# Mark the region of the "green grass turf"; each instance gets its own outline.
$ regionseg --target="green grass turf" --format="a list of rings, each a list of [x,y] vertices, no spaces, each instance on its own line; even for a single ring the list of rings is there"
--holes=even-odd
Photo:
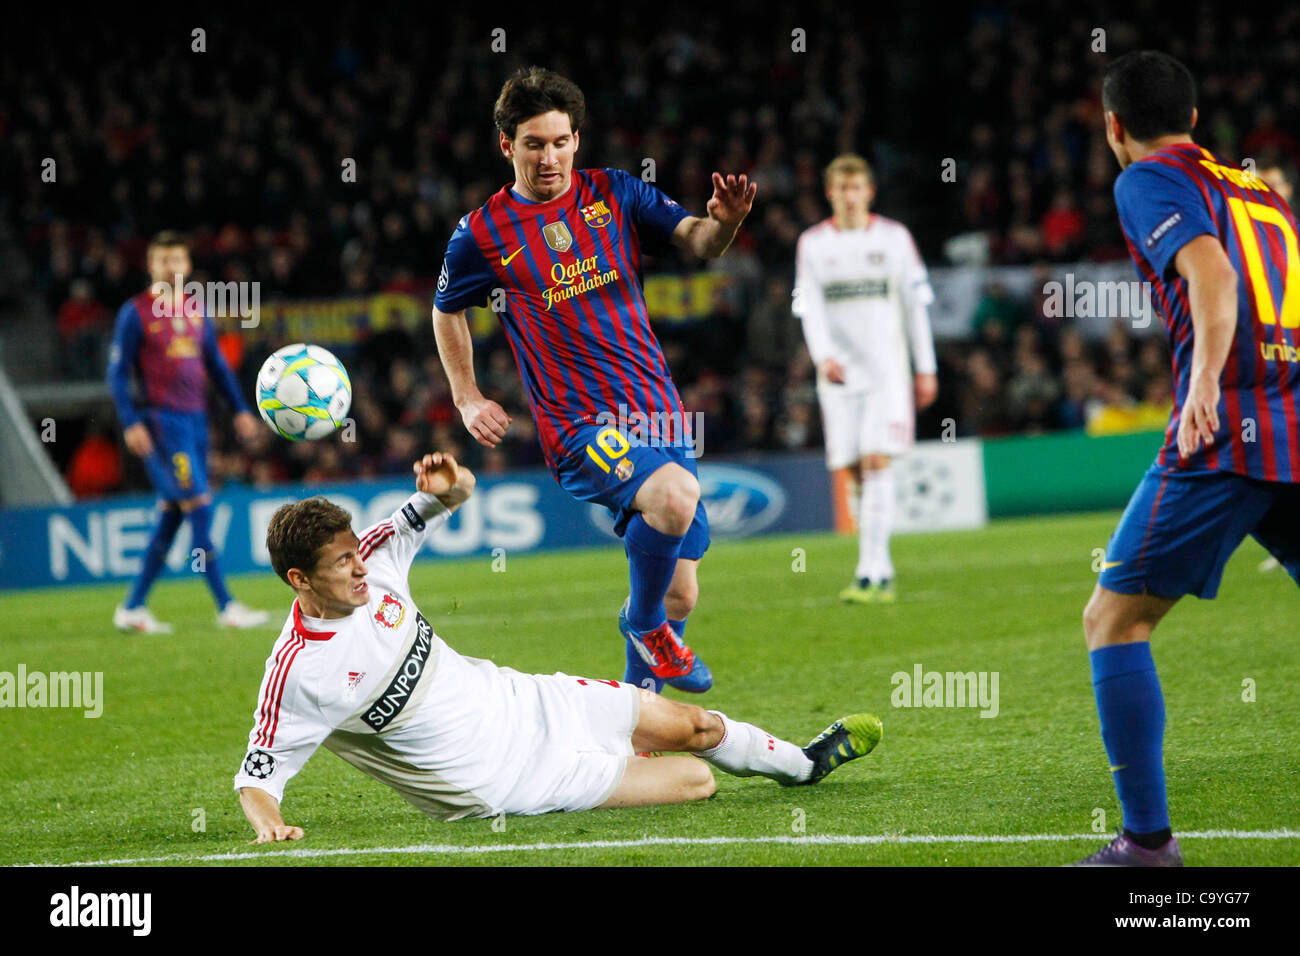
[[[230,781],[243,756],[262,670],[275,632],[223,632],[201,581],[166,578],[156,587],[150,607],[177,630],[169,637],[122,636],[111,628],[111,612],[125,590],[116,584],[0,596],[0,671],[104,671],[105,706],[98,720],[67,710],[4,709],[0,768],[0,864],[175,856],[184,864],[213,853],[255,854],[232,862],[332,865],[766,864],[1055,865],[1088,853],[1104,839],[1015,844],[745,844],[572,848],[450,855],[431,852],[294,858],[287,851],[450,845],[483,846],[662,838],[794,837],[799,818],[807,835],[1088,834],[1098,807],[1112,830],[1120,817],[1098,732],[1079,615],[1093,584],[1093,549],[1105,546],[1117,514],[1002,520],[981,531],[900,537],[893,542],[900,596],[895,606],[842,606],[834,599],[855,563],[854,539],[814,534],[715,543],[701,568],[702,597],[687,636],[715,671],[716,689],[696,700],[802,744],[841,714],[868,709],[884,718],[885,738],[875,754],[841,769],[817,787],[785,789],[760,778],[719,777],[717,797],[698,805],[507,818],[503,832],[484,820],[437,824],[324,750],[289,784],[283,813],[308,836],[296,843],[254,848]],[[1154,648],[1168,707],[1167,762],[1172,814],[1177,831],[1300,829],[1299,707],[1294,585],[1283,571],[1258,572],[1264,551],[1249,540],[1230,563],[1218,601],[1184,600],[1163,623]],[[440,635],[459,651],[530,671],[621,677],[623,650],[614,619],[626,591],[624,558],[613,548],[508,558],[506,573],[493,573],[490,559],[416,564],[412,591]],[[893,708],[891,675],[920,663],[928,671],[998,671],[1000,713],[989,720],[973,709]],[[1300,839],[1276,840],[1191,839],[1183,847],[1189,865],[1300,864]],[[270,573],[232,579],[233,591],[250,605],[288,612],[290,592]],[[1255,680],[1255,702],[1242,702],[1244,678]],[[805,550],[806,572],[793,571],[795,548]],[[195,831],[195,810],[204,811],[206,829]]]

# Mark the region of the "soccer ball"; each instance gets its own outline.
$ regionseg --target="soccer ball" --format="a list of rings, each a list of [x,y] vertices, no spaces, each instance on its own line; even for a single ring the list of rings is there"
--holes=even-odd
[[[318,346],[299,343],[280,348],[267,358],[257,377],[258,409],[263,419],[277,434],[291,441],[320,439],[341,426],[350,408],[352,394],[349,376],[339,360],[329,351]]]

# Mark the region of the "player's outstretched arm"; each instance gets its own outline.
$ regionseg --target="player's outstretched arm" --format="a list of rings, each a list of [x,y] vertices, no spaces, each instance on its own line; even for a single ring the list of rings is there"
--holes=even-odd
[[[451,389],[453,401],[462,416],[463,423],[472,436],[483,446],[494,447],[504,440],[511,418],[499,404],[483,396],[477,387],[473,365],[473,344],[464,312],[446,313],[434,306],[433,311],[433,325],[440,358]]]
[[[732,242],[742,222],[749,212],[756,194],[757,184],[748,182],[747,175],[729,175],[724,179],[720,173],[714,172],[712,176],[714,192],[707,204],[707,216],[702,218],[690,216],[684,217],[671,234],[673,244],[701,258],[716,258],[722,255]]]
[[[1178,430],[1177,441],[1180,457],[1187,457],[1195,452],[1203,441],[1207,447],[1212,444],[1219,425],[1217,410],[1220,394],[1219,383],[1237,324],[1237,274],[1217,237],[1202,233],[1179,249],[1174,261],[1178,273],[1187,279],[1194,338],[1191,375]]]
[[[281,815],[278,803],[273,796],[265,791],[251,787],[244,787],[239,790],[241,807],[256,833],[256,839],[250,842],[256,844],[302,839],[305,833],[301,827],[286,825]]]

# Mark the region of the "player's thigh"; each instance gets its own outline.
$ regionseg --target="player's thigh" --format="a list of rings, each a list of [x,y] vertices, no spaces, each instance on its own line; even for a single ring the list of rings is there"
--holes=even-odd
[[[682,803],[705,799],[714,793],[716,786],[711,769],[704,761],[688,754],[659,757],[630,757],[621,781],[601,808],[614,808]]]
[[[558,672],[551,676],[537,675],[528,678],[538,682],[539,696],[545,708],[543,719],[549,730],[554,732],[553,745],[580,750],[596,750],[617,755],[633,753],[633,737],[644,707],[644,697],[637,686],[610,679],[574,677]]]
[[[1161,597],[1150,594],[1121,594],[1097,584],[1084,611],[1085,640],[1089,651],[1105,646],[1147,640],[1158,623],[1179,599]]]
[[[1189,593],[1208,600],[1216,595],[1226,563],[1246,535],[1256,527],[1274,501],[1269,493],[1250,479],[1227,472],[1185,475],[1153,465],[1146,473],[1131,498],[1106,549],[1098,581],[1104,589],[1124,595],[1151,595],[1172,600]]]
[[[1269,489],[1274,499],[1272,504],[1251,533],[1278,561],[1300,585],[1300,483],[1278,484]]]
[[[200,498],[208,493],[207,470],[207,430],[206,417],[200,413],[184,413],[156,410],[152,416],[156,461],[149,475],[166,499],[177,501]]]
[[[858,447],[865,467],[866,459],[890,458],[904,454],[913,445],[914,415],[910,394],[900,386],[875,389],[866,396],[858,423]]]
[[[685,449],[665,445],[645,444],[628,437],[614,426],[586,425],[576,429],[565,442],[565,454],[554,471],[557,481],[573,498],[604,506],[615,515],[614,532],[621,537],[631,516],[646,509],[645,497],[638,503],[643,487],[653,480],[653,489],[661,496],[671,477],[671,487],[683,495],[682,510],[686,505],[685,497],[692,493],[698,503],[699,488],[691,460],[685,456]]]
[[[181,423],[177,417],[160,410],[152,410],[146,414],[144,421],[149,431],[153,448],[142,460],[148,478],[162,499],[170,503],[178,503],[193,494],[191,490],[192,470],[190,466],[190,455]]]
[[[818,399],[822,414],[824,442],[828,469],[833,470],[844,468],[856,471],[863,450],[860,445],[860,424],[864,408],[864,393],[846,390],[840,387],[826,386],[818,390]]]

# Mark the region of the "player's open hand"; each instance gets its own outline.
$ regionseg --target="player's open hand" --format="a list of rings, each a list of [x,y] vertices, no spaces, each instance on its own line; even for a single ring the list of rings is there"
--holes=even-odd
[[[142,422],[137,422],[124,430],[124,441],[130,451],[137,456],[143,458],[152,453],[154,446],[147,426]]]
[[[304,831],[300,826],[280,825],[268,826],[258,830],[256,839],[250,842],[254,844],[259,844],[302,839],[304,835]]]
[[[917,374],[914,378],[914,395],[917,410],[922,410],[928,407],[936,400],[938,392],[937,376],[933,374]]]
[[[820,363],[819,370],[828,383],[835,384],[844,384],[846,380],[844,368],[838,361],[832,358],[827,358]]]
[[[466,467],[459,465],[451,455],[434,451],[413,464],[417,490],[438,497],[446,507],[453,508],[469,498],[476,486],[476,476]]]
[[[507,429],[512,420],[502,407],[497,403],[480,395],[476,398],[465,401],[459,408],[465,426],[472,436],[483,446],[494,447],[504,440]]]
[[[1219,426],[1217,407],[1220,397],[1220,388],[1217,380],[1210,376],[1194,374],[1189,385],[1187,396],[1182,409],[1177,437],[1177,443],[1180,458],[1187,458],[1197,451],[1203,441],[1206,448],[1211,446]]]
[[[260,430],[259,419],[253,413],[245,411],[237,414],[234,419],[235,432],[240,439],[247,441],[254,438]]]
[[[724,179],[720,173],[714,172],[711,177],[715,192],[706,205],[707,214],[712,218],[736,229],[750,211],[756,194],[757,184],[748,182],[747,175],[729,175]]]

